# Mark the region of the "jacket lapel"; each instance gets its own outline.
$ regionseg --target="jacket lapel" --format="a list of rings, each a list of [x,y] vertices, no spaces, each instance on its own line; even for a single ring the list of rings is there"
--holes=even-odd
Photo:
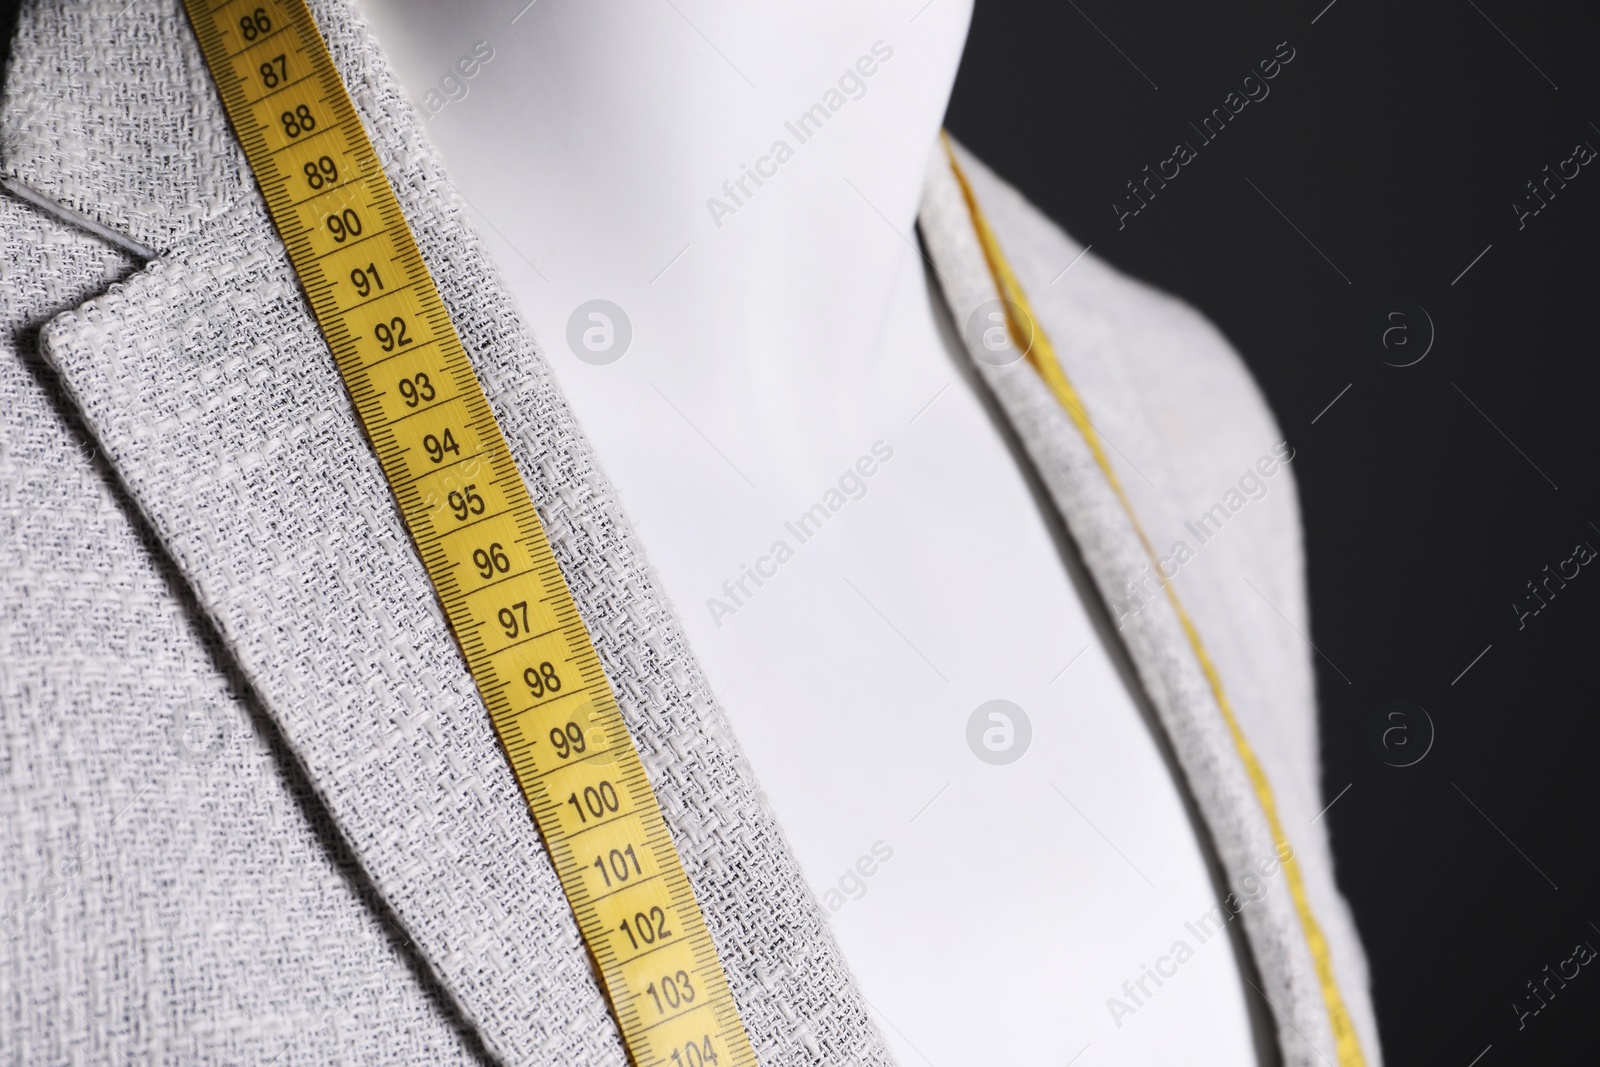
[[[1335,935],[1341,984],[1365,1004],[1365,974],[1358,941],[1331,878],[1325,828],[1310,821],[1318,809],[1314,703],[1308,654],[1238,579],[1241,571],[1305,625],[1298,523],[1290,474],[1280,473],[1285,487],[1181,574],[1166,567],[1192,617],[1186,620],[1155,578],[1140,526],[1164,549],[1187,515],[1205,513],[1209,487],[1222,494],[1257,455],[1282,440],[1246,372],[1211,325],[1180,303],[1117,275],[1065,236],[957,145],[951,149],[1001,244],[1020,253],[1013,263],[1023,290],[1075,389],[1081,428],[1028,360],[993,367],[974,349],[977,369],[1005,410],[1077,543],[1172,745],[1236,897],[1260,882],[1263,863],[1279,869],[1283,828],[1297,869],[1286,883],[1240,910],[1286,1062],[1360,1062],[1343,1006],[1330,1004],[1313,947],[1329,953],[1322,929]],[[932,159],[919,224],[955,322],[962,325],[1002,296],[961,181],[944,151]],[[1271,771],[1265,796],[1254,770]],[[1212,682],[1227,678],[1226,694]]]

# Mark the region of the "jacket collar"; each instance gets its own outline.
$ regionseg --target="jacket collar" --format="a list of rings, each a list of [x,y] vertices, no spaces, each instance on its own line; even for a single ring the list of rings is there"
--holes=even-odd
[[[1252,899],[1241,914],[1263,996],[1276,1016],[1278,1043],[1287,1062],[1362,1064],[1361,1044],[1374,1048],[1360,949],[1331,879],[1324,828],[1315,825],[1315,739],[1308,650],[1292,645],[1264,607],[1214,585],[1222,560],[1234,578],[1245,561],[1262,566],[1256,577],[1305,624],[1298,525],[1291,482],[1262,513],[1263,527],[1233,534],[1187,575],[1182,598],[1152,573],[1160,564],[1143,529],[1154,521],[1164,533],[1189,506],[1204,513],[1194,487],[1230,483],[1237,448],[1264,448],[1281,438],[1241,363],[1208,323],[1173,299],[1119,275],[1059,231],[968,153],[953,143],[932,158],[918,222],[955,324],[965,325],[998,308],[1040,347],[1027,358],[997,366],[980,347],[981,329],[962,332],[977,369],[1015,429],[1113,616],[1118,633],[1181,769],[1229,884],[1229,900]],[[1283,871],[1285,888],[1254,899],[1262,863]],[[1228,411],[1228,425],[1218,430],[1206,416],[1207,409]],[[1350,1006],[1368,1023],[1358,1041]],[[1005,246],[1022,253],[1009,262]]]

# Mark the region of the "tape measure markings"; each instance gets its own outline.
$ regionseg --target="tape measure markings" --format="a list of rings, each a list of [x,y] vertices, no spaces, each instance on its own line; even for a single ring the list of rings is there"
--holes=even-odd
[[[538,827],[608,996],[626,1048],[639,1067],[754,1067],[755,1060],[710,936],[644,768],[498,423],[320,33],[303,0],[185,0],[206,59],[264,199],[486,707],[508,763]]]

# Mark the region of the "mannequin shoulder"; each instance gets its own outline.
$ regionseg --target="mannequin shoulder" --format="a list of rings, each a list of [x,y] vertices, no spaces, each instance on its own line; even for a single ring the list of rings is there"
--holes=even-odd
[[[1064,368],[1086,404],[1091,418],[1123,449],[1146,456],[1158,467],[1180,467],[1183,481],[1197,480],[1206,485],[1226,477],[1237,465],[1285,440],[1260,390],[1235,348],[1207,317],[1185,301],[1120,270],[1075,239],[1015,188],[958,144],[955,151],[974,196]]]

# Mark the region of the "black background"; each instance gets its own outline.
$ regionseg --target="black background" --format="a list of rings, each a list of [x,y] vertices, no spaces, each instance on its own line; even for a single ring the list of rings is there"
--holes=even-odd
[[[1513,603],[1535,604],[1525,588],[1586,541],[1600,548],[1592,365],[1600,162],[1586,167],[1520,228],[1514,202],[1534,203],[1524,184],[1569,158],[1580,140],[1600,148],[1596,63],[1600,11],[1574,4],[1465,0],[1387,5],[1360,0],[1204,5],[980,1],[947,121],[956,135],[1098,255],[1181,296],[1210,315],[1246,357],[1294,446],[1307,535],[1328,799],[1340,883],[1353,905],[1370,958],[1385,1055],[1392,1064],[1596,1063],[1600,967],[1587,967],[1520,1029],[1513,1003],[1584,941],[1600,948],[1592,766],[1600,567],[1588,566],[1520,629]],[[1296,56],[1211,144],[1191,129],[1285,40]],[[1394,700],[1425,709],[1436,734],[1427,756],[1410,767],[1373,742]],[[1121,227],[1114,205],[1181,140],[1198,148],[1197,158]],[[9,44],[14,0],[0,0],[0,32]],[[1406,736],[1421,744],[1427,727],[1412,709]]]
[[[953,133],[1095,253],[1203,309],[1243,353],[1294,446],[1307,536],[1327,799],[1350,787],[1328,813],[1340,877],[1368,948],[1385,1057],[1393,1064],[1471,1064],[1546,1063],[1599,1063],[1600,965],[1587,968],[1520,1029],[1513,1002],[1585,941],[1600,949],[1596,895],[1593,729],[1600,564],[1588,566],[1520,630],[1513,604],[1585,540],[1600,549],[1593,394],[1600,159],[1586,167],[1521,227],[1513,203],[1584,141],[1600,149],[1596,62],[1600,13],[1593,6],[1489,0],[1380,4],[1365,0],[1212,4],[980,1],[947,121]],[[1435,727],[1435,747],[1412,767],[1389,766],[1374,739],[1392,700],[1423,707]],[[1210,145],[1191,129],[1285,40],[1296,56]],[[1115,203],[1182,140],[1198,148],[1197,158],[1120,228]],[[1412,367],[1428,336],[1423,308],[1436,326],[1433,350]],[[1412,710],[1414,741],[1427,729]]]

